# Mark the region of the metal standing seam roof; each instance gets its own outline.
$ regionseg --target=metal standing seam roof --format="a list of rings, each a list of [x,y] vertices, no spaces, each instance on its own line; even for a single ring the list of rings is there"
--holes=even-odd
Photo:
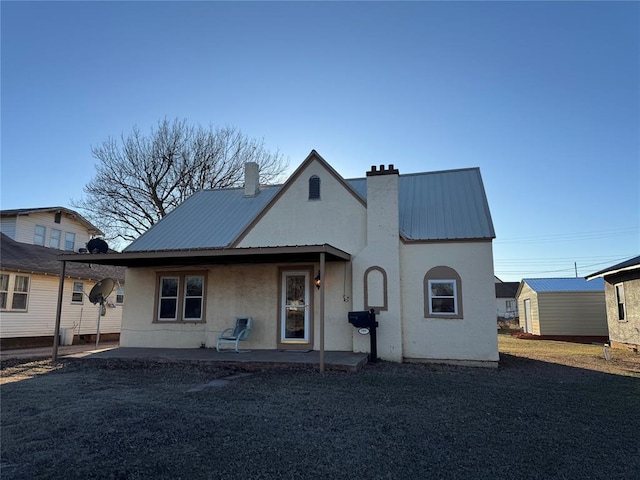
[[[479,169],[471,168],[466,169],[399,175],[399,224],[401,233],[409,240],[495,239],[495,233]],[[366,200],[366,178],[345,180],[353,189]]]
[[[419,241],[485,239],[496,238],[479,168],[399,175],[399,214],[400,232],[406,239]],[[195,193],[125,249],[124,252],[228,247],[260,213],[284,185],[261,187],[259,194],[253,197],[245,197],[243,188],[205,190]],[[344,180],[366,201],[366,178]]]
[[[280,189],[281,185],[260,188],[260,192],[254,197],[245,197],[243,188],[201,190],[192,195],[141,236],[124,249],[125,252],[206,248],[219,248],[228,246],[264,208]]]
[[[529,285],[531,289],[537,292],[596,292],[594,291],[604,292],[604,282],[601,278],[589,281],[588,281],[583,278],[533,278],[529,279],[523,279],[523,282]]]

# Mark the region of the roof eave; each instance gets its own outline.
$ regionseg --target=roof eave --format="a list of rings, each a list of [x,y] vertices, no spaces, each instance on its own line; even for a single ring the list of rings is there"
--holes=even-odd
[[[60,261],[122,266],[132,267],[172,265],[192,265],[202,263],[259,263],[290,259],[301,261],[309,261],[314,260],[316,255],[327,254],[327,261],[351,261],[351,254],[327,244],[313,245],[270,247],[223,248],[203,249],[164,250],[102,254],[65,254],[57,256]]]

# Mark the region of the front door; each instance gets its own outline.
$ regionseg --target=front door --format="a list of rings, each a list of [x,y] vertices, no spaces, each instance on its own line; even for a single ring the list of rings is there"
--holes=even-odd
[[[281,304],[282,306],[280,340],[282,344],[306,344],[310,343],[310,310],[309,271],[299,270],[301,271],[286,271],[282,272],[282,293]]]

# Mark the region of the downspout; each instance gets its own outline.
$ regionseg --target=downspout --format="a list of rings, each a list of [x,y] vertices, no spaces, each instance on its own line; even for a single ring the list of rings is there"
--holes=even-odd
[[[54,337],[52,357],[52,362],[57,362],[58,353],[59,339],[62,306],[64,285],[65,276],[66,268],[66,261],[62,261],[60,276],[58,297],[56,314],[56,318],[54,332]]]

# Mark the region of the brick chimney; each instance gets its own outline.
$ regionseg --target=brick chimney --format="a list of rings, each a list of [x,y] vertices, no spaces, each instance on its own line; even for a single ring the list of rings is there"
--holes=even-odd
[[[259,167],[258,163],[254,162],[246,162],[245,165],[245,172],[244,195],[246,197],[252,197],[256,196],[259,192]]]

